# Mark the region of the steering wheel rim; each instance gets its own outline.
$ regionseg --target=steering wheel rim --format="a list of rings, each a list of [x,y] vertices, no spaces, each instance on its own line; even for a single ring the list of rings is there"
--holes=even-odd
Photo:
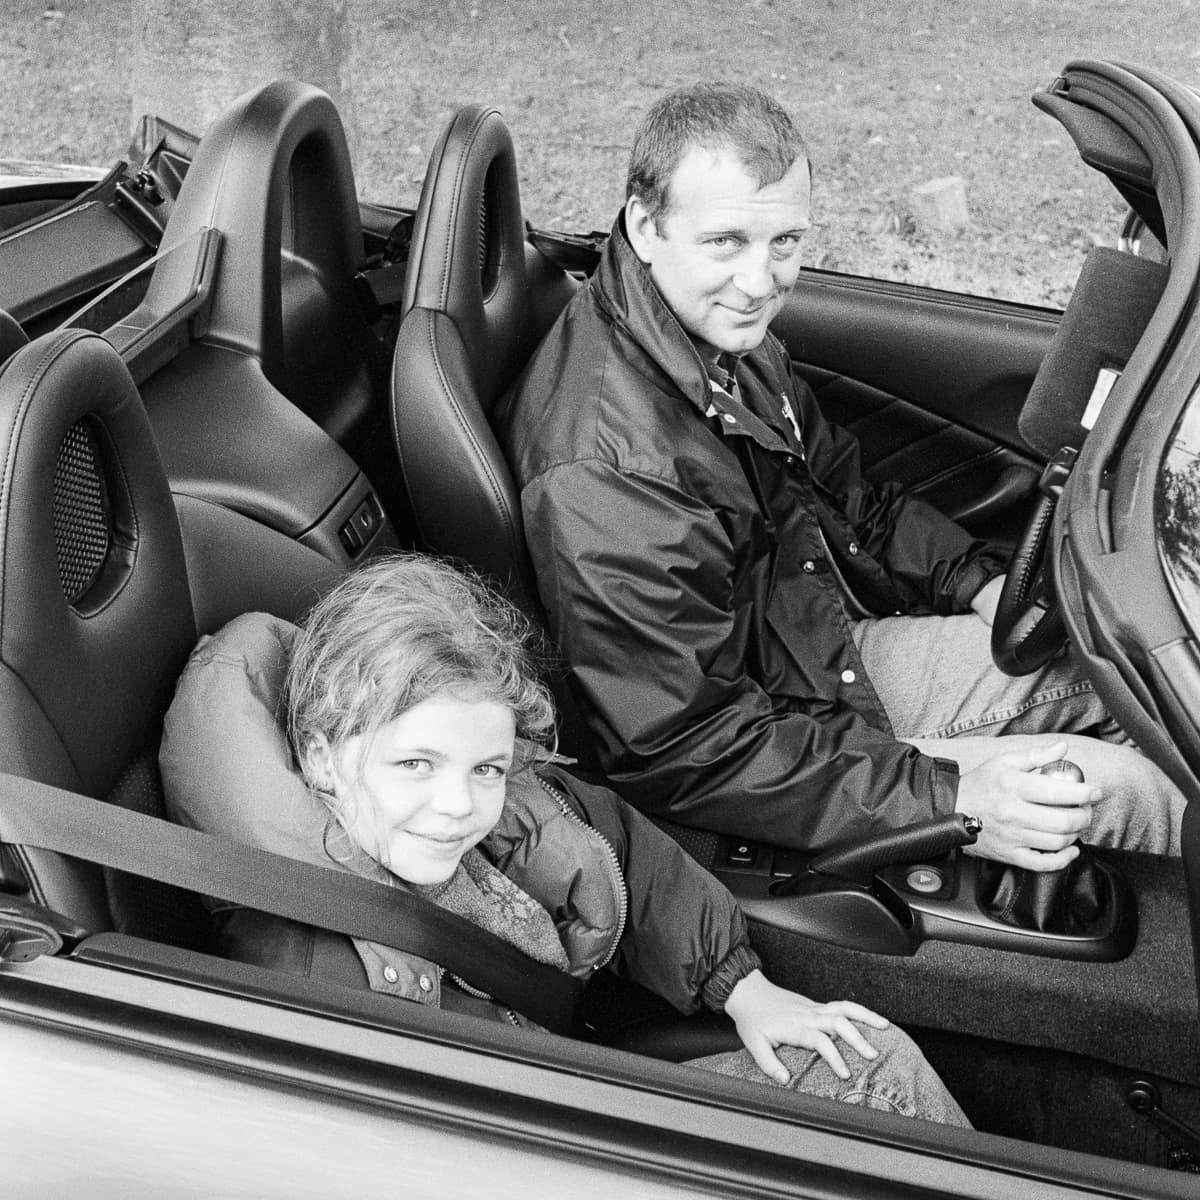
[[[1031,674],[1051,660],[1067,642],[1067,631],[1048,571],[1047,549],[1058,497],[1041,492],[1011,559],[992,625],[991,649],[994,662],[1001,671],[1012,676]]]

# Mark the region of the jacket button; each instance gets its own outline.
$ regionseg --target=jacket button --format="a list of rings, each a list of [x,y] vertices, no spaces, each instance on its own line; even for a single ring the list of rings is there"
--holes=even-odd
[[[422,974],[419,978],[418,983],[421,990],[427,993],[431,991],[433,987],[432,981],[428,975]]]
[[[856,678],[856,674],[852,669],[847,669],[842,671],[840,676],[843,683],[850,684],[855,682]]]
[[[859,552],[859,548],[856,542],[851,542],[848,546],[848,553],[851,555],[855,555]]]
[[[395,967],[389,965],[384,967],[383,972],[383,976],[386,982],[390,984],[396,984],[399,978],[399,974]]]
[[[817,569],[813,560],[805,560],[802,564],[803,571],[807,573],[813,573]]]
[[[732,414],[726,413],[722,415],[722,419],[729,425],[736,424],[736,417]]]

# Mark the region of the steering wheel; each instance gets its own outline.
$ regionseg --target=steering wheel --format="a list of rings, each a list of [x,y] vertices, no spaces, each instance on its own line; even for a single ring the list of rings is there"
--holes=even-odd
[[[994,663],[1006,674],[1017,676],[1033,673],[1052,659],[1066,643],[1067,635],[1047,560],[1047,547],[1059,496],[1077,454],[1074,449],[1064,448],[1048,465],[1043,475],[1037,501],[1011,559],[992,625],[991,648]]]

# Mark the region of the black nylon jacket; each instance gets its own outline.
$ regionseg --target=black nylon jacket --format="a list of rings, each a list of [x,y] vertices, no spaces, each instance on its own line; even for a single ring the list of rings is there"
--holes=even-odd
[[[736,364],[734,395],[714,385],[704,363],[626,239],[620,218],[592,277],[566,309],[498,415],[498,428],[520,489],[525,531],[551,633],[571,670],[604,767],[627,798],[644,809],[694,826],[811,848],[884,826],[898,827],[954,809],[958,769],[896,740],[853,643],[840,575],[862,608],[873,613],[959,613],[1003,564],[988,546],[897,485],[874,486],[862,477],[857,440],[822,417],[811,389],[793,373],[787,353],[772,335]]]

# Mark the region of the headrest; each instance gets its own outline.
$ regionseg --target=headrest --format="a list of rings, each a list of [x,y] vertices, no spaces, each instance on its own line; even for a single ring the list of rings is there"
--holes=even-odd
[[[291,649],[299,631],[294,625],[265,613],[247,613],[233,620],[214,635],[201,639],[187,662],[165,719],[159,759],[167,812],[176,822],[293,858],[330,865],[322,850],[328,814],[306,787],[291,754],[280,719],[282,688]]]
[[[1066,445],[1079,449],[1107,393],[1125,366],[1154,313],[1169,275],[1165,265],[1105,247],[1096,247],[1089,253],[1049,350],[1038,371],[1017,423],[1020,433],[1029,446],[1048,460]]]

